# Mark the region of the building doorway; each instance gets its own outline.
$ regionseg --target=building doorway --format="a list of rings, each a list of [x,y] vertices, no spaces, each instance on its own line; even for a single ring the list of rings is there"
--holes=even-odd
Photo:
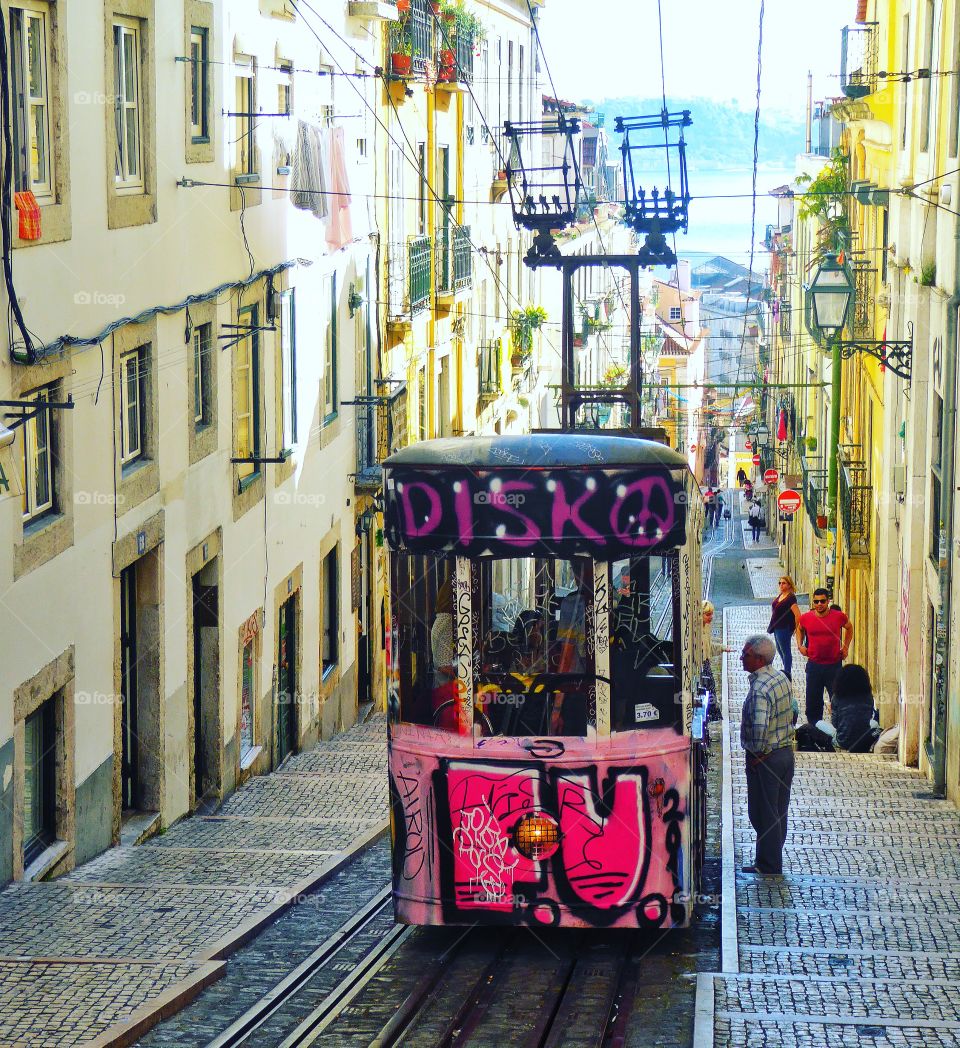
[[[138,699],[137,592],[137,567],[136,562],[120,572],[120,654],[121,676],[121,804],[124,811],[137,808],[140,795],[138,741]]]
[[[297,594],[293,594],[279,607],[277,679],[277,750],[276,765],[280,764],[296,747],[296,697],[298,692],[296,648],[296,617]]]
[[[220,685],[219,599],[216,562],[213,561],[192,577],[193,663],[193,806],[197,806],[207,795],[218,794],[220,785],[219,764],[219,707]]]

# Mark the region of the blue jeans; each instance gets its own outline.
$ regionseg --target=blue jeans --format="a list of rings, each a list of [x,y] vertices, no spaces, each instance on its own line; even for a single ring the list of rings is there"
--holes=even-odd
[[[793,628],[786,628],[775,630],[773,634],[777,650],[780,656],[784,672],[788,678],[792,679],[792,652],[791,639],[793,635]]]
[[[823,694],[825,688],[832,701],[835,679],[837,674],[842,665],[842,661],[831,664],[820,664],[809,660],[806,665],[806,679],[805,712],[808,723],[815,724],[823,718],[824,708],[824,701]]]

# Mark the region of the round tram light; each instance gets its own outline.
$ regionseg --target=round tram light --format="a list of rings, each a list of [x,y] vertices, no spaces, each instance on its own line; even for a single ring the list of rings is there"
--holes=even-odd
[[[561,836],[560,829],[555,819],[541,811],[525,815],[515,826],[513,832],[513,845],[526,858],[536,860],[549,858],[559,847]]]

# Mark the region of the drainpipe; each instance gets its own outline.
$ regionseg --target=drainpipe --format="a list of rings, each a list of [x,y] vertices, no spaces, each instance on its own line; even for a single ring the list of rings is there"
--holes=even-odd
[[[939,511],[942,525],[940,547],[938,551],[940,606],[936,619],[934,655],[936,673],[936,691],[934,707],[934,735],[932,748],[927,746],[934,776],[933,791],[940,796],[946,795],[946,739],[948,714],[947,705],[950,659],[949,631],[952,582],[951,568],[954,538],[953,502],[955,478],[954,446],[957,409],[956,380],[956,356],[960,334],[958,327],[958,311],[960,307],[960,223],[955,230],[954,291],[947,305],[947,342],[950,348],[945,347],[943,423],[940,436],[941,492]]]

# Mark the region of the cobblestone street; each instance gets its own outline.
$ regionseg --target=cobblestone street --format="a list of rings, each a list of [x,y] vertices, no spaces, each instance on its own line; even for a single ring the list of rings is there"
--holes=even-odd
[[[13,883],[0,896],[0,1044],[33,1048],[110,1043],[119,1033],[135,1031],[149,1014],[188,1000],[223,973],[222,959],[299,895],[334,872],[352,847],[372,837],[387,824],[384,719],[376,718],[287,761],[278,773],[256,778],[228,799],[215,816],[189,818],[141,846],[115,848],[54,883]]]
[[[960,896],[960,812],[948,802],[932,798],[925,778],[875,755],[798,753],[782,877],[763,877],[739,872],[753,860],[754,835],[747,819],[745,769],[739,741],[739,717],[748,682],[733,653],[725,659],[725,735],[723,972],[699,976],[695,1048],[710,1046],[830,1046],[960,1046],[960,928],[956,909]],[[738,651],[747,635],[764,631],[769,613],[766,607],[728,607],[725,612],[725,642]],[[803,674],[795,668],[795,687],[802,688]]]

